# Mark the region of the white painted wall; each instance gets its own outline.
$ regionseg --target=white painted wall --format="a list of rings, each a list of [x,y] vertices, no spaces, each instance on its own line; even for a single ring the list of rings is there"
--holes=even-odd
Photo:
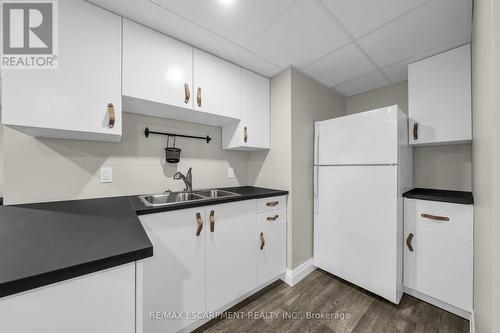
[[[433,188],[453,190],[472,191],[472,144],[464,144],[464,145],[442,146],[414,147],[413,165],[414,175],[413,181],[415,187]],[[396,104],[398,104],[404,112],[408,113],[408,82],[404,81],[347,98],[347,114],[361,112]]]
[[[193,167],[193,188],[202,188],[247,185],[247,171],[248,155],[243,152],[230,152],[221,150],[221,128],[149,117],[125,113],[123,121],[123,135],[121,143],[112,143],[47,139],[38,139],[9,128],[4,128],[5,179],[3,188],[6,204],[76,199],[161,192],[167,189],[180,190],[184,188],[183,182],[172,178],[176,171],[186,172],[189,167]],[[177,139],[177,146],[182,149],[181,162],[177,165],[163,163],[166,138],[162,136],[152,136],[145,138],[143,133],[146,126],[156,130],[195,135],[210,135],[213,139],[210,145],[201,140]],[[103,184],[99,182],[100,166],[111,166],[113,170],[113,184]],[[227,167],[235,168],[236,178],[230,180],[227,176]]]

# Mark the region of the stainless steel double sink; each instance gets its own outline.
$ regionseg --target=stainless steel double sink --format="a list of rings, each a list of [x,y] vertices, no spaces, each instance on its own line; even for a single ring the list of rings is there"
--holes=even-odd
[[[236,193],[224,190],[214,189],[208,189],[206,190],[201,190],[189,192],[166,192],[158,194],[144,195],[139,196],[140,200],[148,207],[164,206],[178,203],[198,201],[203,201],[215,199],[220,198],[226,198],[240,196],[241,194]]]

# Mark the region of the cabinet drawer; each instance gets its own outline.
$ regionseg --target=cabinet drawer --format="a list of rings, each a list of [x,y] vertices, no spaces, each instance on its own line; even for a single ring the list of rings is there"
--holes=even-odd
[[[257,219],[258,227],[260,228],[264,228],[268,226],[278,224],[282,224],[286,223],[286,209],[282,208],[284,209],[265,211],[267,212],[262,212],[257,214]]]
[[[279,210],[283,208],[286,208],[286,196],[280,196],[278,197],[274,197],[259,199],[257,201],[257,212],[267,211],[274,210]]]
[[[443,234],[449,237],[458,237],[470,240],[472,240],[473,234],[473,227],[472,223],[473,217],[473,207],[470,205],[466,205],[431,201],[417,200],[415,207],[415,225],[416,229],[423,230],[436,233]]]

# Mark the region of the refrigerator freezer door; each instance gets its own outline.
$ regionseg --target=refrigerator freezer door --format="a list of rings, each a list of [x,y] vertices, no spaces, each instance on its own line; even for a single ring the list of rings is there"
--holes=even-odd
[[[398,163],[398,106],[394,106],[385,108],[341,117],[319,122],[316,123],[315,152],[315,165],[348,165],[371,164],[393,164]]]
[[[402,219],[398,217],[397,166],[317,166],[318,188],[314,225],[314,265],[385,298],[394,303],[399,303],[402,293],[402,244]]]

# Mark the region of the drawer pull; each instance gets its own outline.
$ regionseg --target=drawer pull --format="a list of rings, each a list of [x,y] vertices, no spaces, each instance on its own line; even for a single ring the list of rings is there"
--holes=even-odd
[[[274,207],[278,205],[279,203],[279,201],[272,201],[274,202],[270,202],[266,203],[266,206],[269,207]]]
[[[413,130],[413,138],[416,142],[418,139],[418,131],[419,127],[418,123],[414,123]]]
[[[203,221],[200,213],[196,213],[197,227],[196,236],[200,236],[203,226]]]
[[[433,220],[440,221],[445,221],[445,222],[449,221],[449,217],[442,216],[438,216],[429,214],[421,214],[421,217]]]
[[[247,127],[244,127],[244,143],[248,143],[248,131]]]
[[[263,232],[261,232],[260,235],[260,242],[261,240],[260,250],[264,250],[263,249],[265,245],[265,240]]]
[[[198,87],[197,92],[197,103],[198,107],[201,107],[202,105],[202,92],[201,87]]]
[[[109,128],[113,128],[115,124],[115,114],[114,105],[111,103],[109,103],[107,107],[108,117],[109,117],[108,126]]]
[[[210,230],[213,234],[215,227],[215,214],[214,210],[211,210],[209,220],[210,218]]]
[[[413,252],[414,250],[411,243],[414,236],[414,234],[413,233],[409,233],[409,234],[406,240],[406,244],[410,252]]]
[[[189,87],[188,83],[185,83],[184,85],[185,97],[185,101],[184,101],[186,105],[189,101],[191,96]]]
[[[276,215],[272,217],[267,217],[267,221],[276,221],[279,217],[279,215]]]

